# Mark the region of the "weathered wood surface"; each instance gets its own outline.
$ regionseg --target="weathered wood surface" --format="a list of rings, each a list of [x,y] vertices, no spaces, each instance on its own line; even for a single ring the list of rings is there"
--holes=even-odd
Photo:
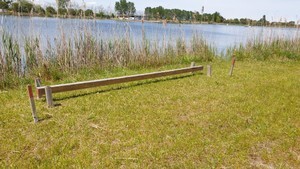
[[[210,77],[212,76],[212,66],[211,65],[207,65],[207,76]]]
[[[52,92],[52,93],[56,93],[70,91],[89,88],[109,85],[122,83],[134,81],[142,80],[161,77],[180,74],[199,71],[203,70],[203,66],[194,66],[192,67],[179,69],[163,71],[136,75],[127,76],[112,78],[98,80],[88,81],[79,82],[66,84],[62,84],[49,86],[51,88]],[[39,98],[45,95],[45,86],[41,87],[37,87],[37,91],[38,95]]]
[[[30,103],[32,114],[34,121],[34,123],[37,123],[38,122],[38,118],[36,110],[36,107],[34,99],[32,90],[32,86],[30,85],[28,85],[27,88],[29,97]]]
[[[52,88],[48,86],[45,87],[46,98],[47,104],[49,108],[55,107],[54,106],[52,94]]]
[[[236,58],[234,56],[232,59],[232,64],[230,69],[229,76],[232,76],[235,64],[236,60]]]
[[[38,78],[36,78],[35,81],[35,87],[41,87],[42,85],[41,84],[41,80]]]

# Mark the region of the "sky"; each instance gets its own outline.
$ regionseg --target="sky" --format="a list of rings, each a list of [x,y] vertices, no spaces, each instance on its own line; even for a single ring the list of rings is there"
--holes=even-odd
[[[233,18],[249,18],[258,20],[264,15],[266,14],[267,20],[271,21],[288,20],[296,21],[300,20],[300,0],[175,0],[127,0],[135,3],[135,7],[140,13],[147,7],[153,7],[162,6],[165,8],[173,9],[174,8],[183,9],[193,11],[201,11],[203,5],[205,9],[205,13],[212,13],[216,11],[220,12],[226,19]],[[88,8],[92,8],[96,9],[101,6],[102,8],[107,9],[113,10],[114,8],[115,0],[84,0]],[[42,4],[55,4],[55,0],[35,0],[35,2]],[[81,5],[83,0],[70,0],[77,3]]]

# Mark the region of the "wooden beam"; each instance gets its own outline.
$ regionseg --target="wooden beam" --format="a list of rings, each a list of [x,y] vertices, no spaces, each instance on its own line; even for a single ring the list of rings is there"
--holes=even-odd
[[[56,93],[70,91],[89,88],[109,85],[122,83],[140,80],[150,79],[151,78],[155,78],[173,75],[198,71],[203,70],[203,66],[195,66],[193,67],[185,68],[172,70],[150,73],[135,75],[127,76],[112,78],[98,80],[88,81],[79,82],[66,84],[55,85],[49,86],[51,88],[52,92],[52,93]],[[45,95],[45,86],[41,87],[37,87],[37,91],[39,96],[41,96]]]

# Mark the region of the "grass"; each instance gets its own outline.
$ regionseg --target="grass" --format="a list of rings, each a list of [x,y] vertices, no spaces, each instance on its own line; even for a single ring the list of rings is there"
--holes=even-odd
[[[203,74],[188,75],[129,83],[67,93],[55,94],[55,102],[62,105],[51,109],[46,108],[45,100],[37,101],[37,108],[39,117],[44,120],[37,124],[33,124],[29,107],[29,103],[25,87],[0,92],[0,166],[4,168],[10,167],[15,168],[118,168],[298,168],[300,164],[300,106],[300,93],[299,62],[295,61],[243,61],[237,62],[233,77],[228,77],[230,62],[216,61],[213,64],[213,76],[210,78]],[[183,67],[188,65],[173,65],[158,68],[138,69],[130,69],[120,68],[114,71],[105,71],[93,72],[84,76],[80,74],[54,83],[117,76]]]

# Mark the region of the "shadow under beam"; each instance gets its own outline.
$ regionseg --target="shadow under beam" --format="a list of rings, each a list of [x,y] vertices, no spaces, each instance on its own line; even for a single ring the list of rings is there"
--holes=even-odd
[[[52,118],[52,115],[47,114],[39,118],[38,122],[40,122],[48,120]]]

